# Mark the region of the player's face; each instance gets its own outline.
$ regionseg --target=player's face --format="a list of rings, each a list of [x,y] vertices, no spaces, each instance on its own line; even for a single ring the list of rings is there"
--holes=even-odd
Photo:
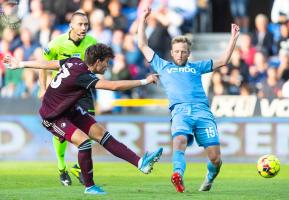
[[[187,61],[190,54],[189,48],[187,43],[185,43],[179,42],[181,43],[177,43],[173,44],[171,52],[171,55],[175,64],[179,65],[177,66],[182,66],[186,64]]]
[[[87,32],[88,28],[88,20],[86,16],[74,16],[71,22],[71,34],[72,34],[79,40],[83,39],[85,36]]]
[[[98,74],[104,74],[107,69],[109,66],[109,62],[110,58],[105,58],[103,61],[97,60],[95,64],[95,67],[94,67],[92,72]]]

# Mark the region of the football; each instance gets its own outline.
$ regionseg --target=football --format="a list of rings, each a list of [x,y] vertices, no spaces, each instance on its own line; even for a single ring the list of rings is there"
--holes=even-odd
[[[266,178],[271,178],[277,175],[280,170],[280,162],[278,158],[274,155],[264,155],[258,159],[257,166],[258,173],[263,177]]]

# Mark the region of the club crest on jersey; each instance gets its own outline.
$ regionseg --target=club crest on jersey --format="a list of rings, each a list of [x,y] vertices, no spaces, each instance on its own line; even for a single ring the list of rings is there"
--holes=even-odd
[[[81,54],[79,53],[75,53],[71,55],[71,57],[80,58],[81,58]]]
[[[65,128],[66,127],[66,123],[62,122],[64,123],[61,123],[60,127],[61,125],[61,128]]]
[[[173,68],[168,68],[167,71],[169,74],[172,73],[191,73],[196,74],[196,72],[195,68],[185,67],[171,67]]]

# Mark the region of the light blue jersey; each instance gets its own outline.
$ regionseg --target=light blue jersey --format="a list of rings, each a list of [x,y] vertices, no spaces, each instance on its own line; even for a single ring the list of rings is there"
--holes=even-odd
[[[207,146],[219,145],[219,140],[217,130],[217,128],[214,117],[210,110],[208,100],[202,85],[201,75],[205,73],[212,72],[213,60],[209,60],[194,62],[189,62],[184,66],[178,66],[174,63],[162,59],[155,53],[154,56],[150,63],[156,73],[160,74],[160,79],[169,100],[169,107],[171,111],[171,119],[172,123],[171,130],[173,137],[180,135],[186,135],[188,139],[188,146],[192,144],[195,139],[199,146],[209,147]]]
[[[201,61],[193,62],[189,62],[184,66],[177,66],[174,62],[169,62],[160,58],[157,54],[153,54],[155,55],[150,63],[156,73],[157,72],[160,76],[160,80],[163,85],[169,101],[169,105],[170,109],[176,104],[183,103],[189,103],[204,104],[209,105],[208,99],[203,88],[201,79],[201,75],[212,71],[212,60]]]

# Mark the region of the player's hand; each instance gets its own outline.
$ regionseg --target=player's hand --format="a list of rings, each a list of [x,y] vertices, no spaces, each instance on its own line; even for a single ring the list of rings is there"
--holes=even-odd
[[[141,19],[146,20],[148,16],[149,16],[151,12],[151,8],[147,5],[145,5],[143,11],[141,15]]]
[[[44,95],[46,91],[45,89],[40,89],[38,93],[38,98],[41,100],[43,100]]]
[[[149,83],[157,83],[159,78],[158,79],[159,75],[157,74],[153,74],[149,75],[146,79],[148,82]]]
[[[231,36],[234,38],[238,38],[239,34],[240,34],[240,30],[239,26],[235,24],[231,24]]]
[[[5,66],[9,69],[15,69],[20,68],[19,65],[19,61],[15,58],[11,56],[7,55],[6,57],[5,55],[3,62]]]

